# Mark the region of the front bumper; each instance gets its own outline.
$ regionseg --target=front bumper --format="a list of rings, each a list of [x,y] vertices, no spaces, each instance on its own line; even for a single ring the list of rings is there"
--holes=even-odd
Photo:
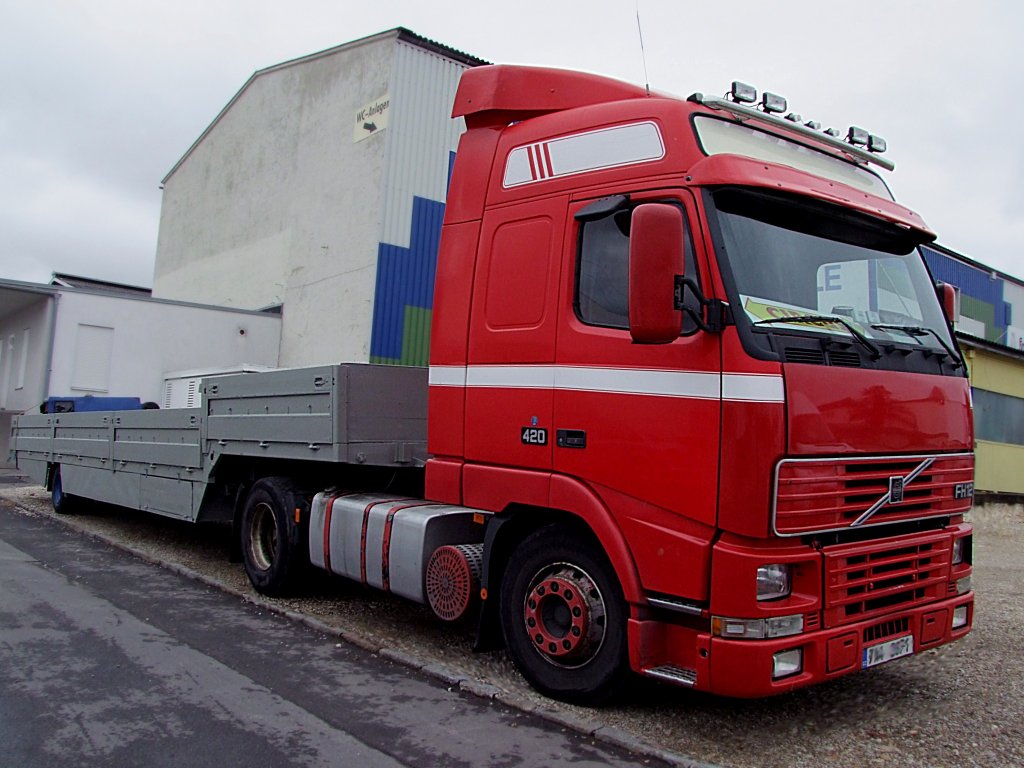
[[[973,621],[974,592],[860,622],[773,640],[731,640],[700,633],[696,639],[700,652],[688,659],[669,662],[674,666],[692,666],[694,672],[691,687],[719,695],[743,698],[765,697],[816,684],[861,670],[865,647],[912,634],[914,654],[957,640],[970,632]],[[802,650],[802,669],[797,673],[773,680],[774,654],[794,649]],[[967,623],[956,629],[952,628],[954,609],[967,606]],[[641,664],[640,673],[660,678],[655,664]]]

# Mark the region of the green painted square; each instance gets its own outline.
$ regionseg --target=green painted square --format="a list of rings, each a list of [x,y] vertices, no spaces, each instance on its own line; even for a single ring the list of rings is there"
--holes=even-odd
[[[381,364],[411,366],[428,366],[429,360],[430,328],[433,310],[407,305],[404,313],[402,339],[402,354],[400,358],[390,358],[374,355],[370,355],[370,363]]]
[[[430,330],[432,315],[432,309],[411,306],[406,306],[404,318],[402,354],[399,364],[413,366],[427,366],[429,362]]]
[[[992,341],[996,340],[1000,333],[995,325],[995,309],[992,304],[961,293],[961,315],[984,323],[986,328],[986,338]]]

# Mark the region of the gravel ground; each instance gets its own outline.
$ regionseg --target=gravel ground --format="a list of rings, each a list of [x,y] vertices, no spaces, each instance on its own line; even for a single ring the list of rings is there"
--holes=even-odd
[[[475,654],[471,652],[473,628],[469,623],[446,625],[433,618],[429,610],[323,574],[312,579],[303,598],[267,601],[277,610],[300,614],[334,628],[342,638],[445,677],[466,689],[501,700],[652,755],[665,751],[694,761],[724,766],[768,768],[787,766],[1024,766],[1024,656],[1019,628],[1024,626],[1024,609],[1018,589],[1024,582],[1024,511],[1020,506],[986,505],[971,513],[975,525],[974,586],[977,592],[974,631],[963,641],[817,687],[758,702],[713,698],[690,691],[638,681],[620,706],[597,710],[568,706],[540,697],[521,680],[504,653]],[[83,515],[59,518],[61,522],[108,539],[156,561],[191,571],[248,600],[264,601],[251,588],[240,565],[227,562],[229,537],[224,528],[192,525],[110,507],[98,507]],[[0,485],[0,496],[14,503],[24,514],[54,518],[47,493],[36,486]]]

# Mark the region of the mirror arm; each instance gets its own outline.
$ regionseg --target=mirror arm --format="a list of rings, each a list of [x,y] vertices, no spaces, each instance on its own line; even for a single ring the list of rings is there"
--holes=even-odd
[[[730,308],[728,304],[718,299],[707,299],[702,292],[696,281],[683,275],[676,275],[674,285],[674,304],[676,309],[681,311],[692,319],[700,330],[716,333],[721,332],[725,327],[733,322]],[[701,312],[685,304],[685,294],[686,288],[690,291],[700,306]]]

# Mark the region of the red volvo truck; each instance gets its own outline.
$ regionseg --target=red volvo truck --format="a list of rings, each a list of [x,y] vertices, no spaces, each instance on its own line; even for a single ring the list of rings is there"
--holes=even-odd
[[[880,139],[852,128],[846,141],[803,123],[767,93],[759,108],[737,83],[730,98],[673,98],[600,76],[528,67],[488,66],[464,73],[452,112],[467,121],[454,166],[438,257],[429,370],[351,365],[223,378],[205,384],[203,408],[182,411],[22,416],[14,433],[17,460],[53,490],[57,507],[82,495],[194,520],[233,520],[250,580],[267,594],[287,588],[302,561],[429,604],[442,619],[458,619],[479,604],[479,649],[505,646],[527,681],[549,696],[584,703],[603,702],[629,672],[729,697],[760,697],[815,684],[948,643],[969,633],[972,621],[970,508],[973,495],[972,416],[966,368],[949,327],[952,288],[934,285],[916,246],[935,237],[918,215],[896,202],[875,169],[891,170]]]

